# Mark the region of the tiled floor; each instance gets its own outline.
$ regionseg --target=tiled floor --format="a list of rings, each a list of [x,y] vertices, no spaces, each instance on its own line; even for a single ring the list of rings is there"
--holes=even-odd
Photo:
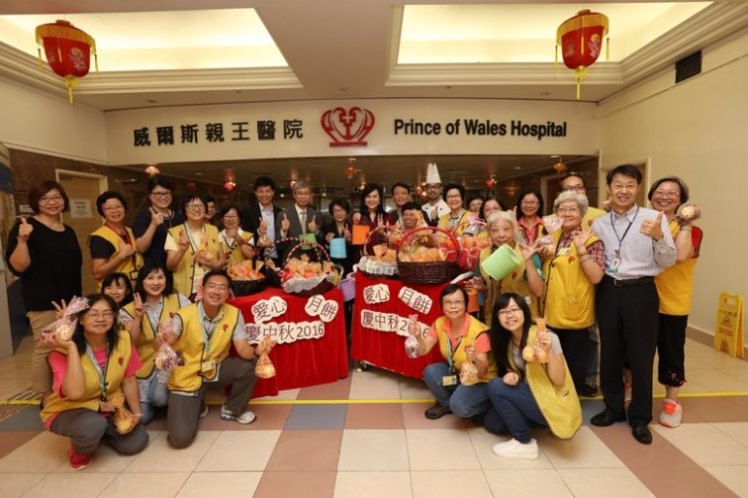
[[[215,496],[300,497],[516,497],[701,497],[748,496],[748,362],[729,358],[690,338],[686,345],[689,382],[683,391],[684,424],[675,430],[653,425],[654,442],[649,448],[635,443],[625,423],[602,429],[588,425],[589,417],[602,407],[601,400],[583,400],[585,424],[571,441],[560,441],[542,429],[535,432],[542,452],[537,460],[511,461],[493,456],[491,446],[502,439],[451,415],[431,422],[422,413],[430,403],[430,395],[421,382],[376,369],[351,372],[351,377],[332,384],[282,392],[279,396],[252,401],[258,420],[249,427],[220,420],[215,405],[201,424],[196,442],[186,450],[172,450],[166,442],[163,419],[149,425],[150,445],[142,454],[123,458],[104,446],[96,453],[93,465],[82,472],[71,472],[66,459],[67,439],[43,431],[34,402],[28,400],[27,367],[31,343],[27,339],[14,357],[0,361],[0,473],[0,497],[30,496],[81,497],[198,497]],[[655,392],[660,397],[664,390],[657,385]]]

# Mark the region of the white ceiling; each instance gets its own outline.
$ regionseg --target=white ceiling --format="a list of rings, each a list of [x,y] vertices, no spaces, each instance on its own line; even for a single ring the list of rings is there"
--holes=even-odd
[[[557,25],[586,7],[608,15],[610,22],[610,61],[600,60],[590,69],[582,90],[582,100],[599,102],[689,54],[748,26],[748,2],[724,0],[712,2],[595,1],[584,4],[562,0],[535,1],[505,0],[462,1],[458,0],[212,0],[209,4],[201,0],[1,0],[0,5],[0,79],[63,97],[67,95],[61,79],[37,63],[33,29],[39,24],[66,19],[96,38],[101,72],[82,79],[75,91],[75,103],[106,111],[194,104],[357,98],[488,98],[549,100],[575,100],[573,73],[553,63]],[[517,162],[496,157],[475,159],[476,165],[492,160],[512,171]],[[226,165],[251,175],[263,169],[262,164]],[[425,158],[411,156],[394,163],[406,167],[420,165]],[[485,172],[475,165],[467,183],[485,180]],[[200,165],[175,165],[179,172],[192,176]],[[529,164],[552,164],[548,157],[523,158]],[[463,157],[444,167],[458,172],[467,158]],[[272,163],[288,171],[287,161]]]

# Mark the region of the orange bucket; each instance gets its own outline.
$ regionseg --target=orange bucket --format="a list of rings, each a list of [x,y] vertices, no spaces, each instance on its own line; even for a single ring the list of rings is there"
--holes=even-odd
[[[370,225],[360,225],[354,224],[352,227],[352,245],[364,245],[366,241],[368,235],[370,231]]]

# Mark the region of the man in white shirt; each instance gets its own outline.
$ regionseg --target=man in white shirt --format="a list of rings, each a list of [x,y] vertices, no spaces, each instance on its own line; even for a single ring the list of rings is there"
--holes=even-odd
[[[440,217],[449,213],[450,209],[445,201],[442,197],[442,183],[436,163],[429,163],[427,169],[426,183],[425,187],[427,196],[427,203],[422,206],[425,221],[432,226],[436,226]]]
[[[676,261],[675,245],[662,212],[636,206],[636,197],[641,186],[642,174],[635,166],[627,164],[619,166],[608,172],[606,179],[611,200],[611,212],[597,219],[592,226],[593,231],[605,244],[605,274],[597,289],[596,300],[596,316],[600,330],[601,348],[601,385],[606,409],[591,418],[592,425],[608,426],[628,418],[634,439],[643,444],[652,444],[652,435],[647,426],[652,419],[652,402],[653,364],[657,343],[659,316],[658,311],[659,299],[653,278]],[[623,375],[624,361],[628,362],[632,375],[632,400],[627,413],[624,404],[624,388]]]

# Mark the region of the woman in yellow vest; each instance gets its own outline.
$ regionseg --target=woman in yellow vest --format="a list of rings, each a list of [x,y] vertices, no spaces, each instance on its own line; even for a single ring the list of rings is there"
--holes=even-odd
[[[457,237],[462,235],[469,225],[469,220],[473,213],[463,208],[465,189],[462,185],[456,184],[447,184],[443,190],[443,197],[451,211],[438,219],[438,227],[444,230],[452,232]]]
[[[495,320],[490,332],[490,342],[500,376],[489,382],[487,390],[492,406],[485,415],[484,424],[488,431],[497,434],[510,434],[513,439],[494,445],[493,452],[498,456],[517,459],[536,459],[539,454],[538,446],[530,431],[530,423],[549,427],[555,436],[564,439],[571,439],[582,423],[581,406],[567,367],[559,339],[554,333],[533,325],[530,309],[525,299],[518,294],[502,294],[497,300],[494,310]],[[525,360],[525,349],[529,344],[532,355],[530,360]]]
[[[600,282],[604,273],[604,243],[581,225],[588,208],[588,200],[585,196],[574,191],[565,191],[558,196],[554,203],[554,211],[560,223],[560,228],[551,235],[554,243],[553,251],[546,255],[543,272],[546,280],[546,290],[543,309],[548,326],[559,338],[577,393],[584,392],[588,359],[594,344],[590,341],[589,331],[595,322],[594,293],[596,284]]]
[[[155,408],[167,406],[168,394],[165,375],[159,373],[155,366],[156,349],[155,344],[159,324],[168,322],[180,309],[192,304],[185,296],[173,292],[173,277],[162,265],[146,262],[139,272],[133,301],[121,309],[119,313],[120,321],[129,333],[143,365],[136,373],[140,392],[140,404],[143,415],[143,423],[147,424],[153,419]]]
[[[496,299],[503,293],[512,292],[523,296],[529,300],[533,316],[538,316],[539,312],[538,299],[545,293],[545,284],[538,270],[532,261],[534,253],[539,249],[522,245],[518,242],[519,233],[515,216],[511,211],[500,211],[492,214],[487,221],[491,246],[482,250],[476,272],[480,274],[481,278],[472,280],[472,286],[485,293],[484,312],[485,323],[490,327],[493,320],[492,312]],[[520,262],[519,266],[502,280],[498,281],[494,279],[479,265],[494,251],[504,244],[508,244],[515,252]]]
[[[97,211],[105,220],[104,224],[91,234],[88,241],[92,263],[93,276],[97,285],[97,291],[101,289],[101,281],[109,274],[117,272],[127,274],[132,283],[136,280],[138,271],[143,263],[142,256],[136,251],[135,246],[136,239],[131,229],[124,225],[127,209],[127,202],[121,193],[113,191],[108,191],[99,195],[96,200]]]
[[[255,257],[254,244],[254,237],[252,233],[243,231],[240,225],[242,218],[239,210],[236,206],[231,205],[224,207],[221,211],[221,217],[224,228],[220,231],[219,236],[226,261],[228,267],[242,262],[246,260],[251,260]]]
[[[418,356],[427,355],[437,343],[445,361],[428,365],[423,372],[424,381],[436,399],[436,403],[425,411],[426,419],[437,419],[449,413],[453,413],[460,418],[468,418],[483,414],[489,406],[486,390],[486,383],[496,375],[496,368],[490,352],[490,343],[486,334],[487,326],[467,313],[467,292],[459,285],[451,284],[443,289],[440,295],[441,306],[444,315],[436,320],[425,336],[418,332],[412,325],[410,332],[418,342]],[[472,362],[477,369],[478,383],[471,385],[461,385],[459,381],[461,368],[466,361]]]
[[[687,184],[678,177],[665,177],[654,182],[647,194],[653,208],[664,213],[668,219],[670,228],[676,247],[676,264],[666,269],[654,279],[659,296],[658,371],[658,381],[666,387],[666,394],[659,417],[660,425],[673,428],[680,426],[682,416],[682,409],[677,398],[680,388],[685,382],[685,334],[692,301],[693,285],[693,273],[699,253],[702,236],[701,230],[692,224],[700,213],[694,206],[691,210],[694,214],[689,214],[681,208],[689,201],[689,190]]]
[[[204,220],[205,204],[201,196],[193,195],[186,198],[183,205],[183,212],[186,220],[184,224],[170,228],[164,246],[167,253],[167,269],[173,272],[175,290],[194,301],[196,295],[203,277],[208,271],[223,268],[225,261],[225,256],[222,250],[217,228]]]
[[[71,339],[63,342],[48,336],[46,340],[57,349],[49,355],[49,360],[53,373],[53,392],[47,399],[40,415],[46,427],[52,432],[70,438],[69,463],[74,470],[80,470],[90,465],[94,453],[102,441],[107,442],[116,452],[128,455],[136,454],[144,449],[148,442],[148,435],[140,421],[142,417],[135,374],[141,363],[128,334],[117,327],[116,305],[112,299],[102,293],[88,296],[90,307],[79,314],[77,326]],[[135,428],[127,434],[119,434],[114,427],[113,407],[109,400],[122,395],[135,418]]]

